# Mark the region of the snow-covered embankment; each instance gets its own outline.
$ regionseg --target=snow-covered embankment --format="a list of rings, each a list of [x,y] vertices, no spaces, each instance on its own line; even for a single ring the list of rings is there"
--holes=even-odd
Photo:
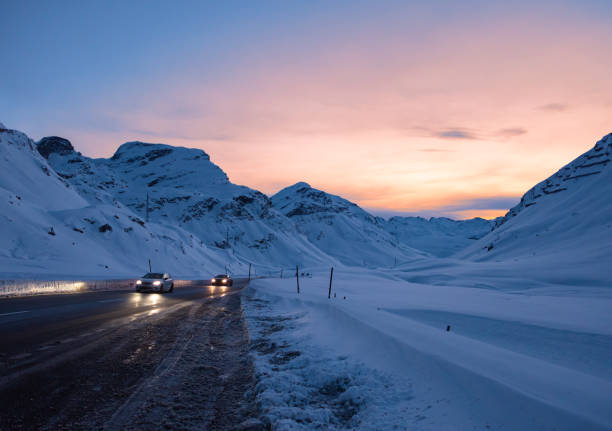
[[[335,274],[334,289],[337,298],[327,299],[328,275],[323,273],[301,280],[301,295],[296,294],[295,279],[267,279],[252,282],[245,303],[259,379],[258,396],[268,419],[278,426],[310,428],[315,425],[340,428],[346,426],[368,429],[408,428],[429,429],[469,429],[476,426],[497,429],[612,429],[612,365],[609,360],[612,355],[612,292],[599,291],[598,295],[567,294],[567,289],[548,289],[545,294],[510,293],[484,289],[421,285],[397,280],[385,273],[340,271]]]

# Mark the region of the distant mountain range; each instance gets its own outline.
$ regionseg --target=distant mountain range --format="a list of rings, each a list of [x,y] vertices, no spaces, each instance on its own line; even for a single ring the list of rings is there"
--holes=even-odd
[[[256,190],[231,183],[225,173],[202,150],[139,142],[124,143],[109,159],[91,159],[76,151],[67,139],[50,136],[36,143],[22,133],[2,127],[0,131],[0,192],[4,197],[0,211],[1,231],[0,271],[4,276],[53,275],[126,275],[142,272],[151,260],[154,268],[173,272],[178,276],[200,276],[227,269],[232,272],[246,272],[249,262],[263,272],[296,266],[335,265],[389,267],[417,259],[455,255],[479,259],[499,253],[506,247],[502,236],[514,223],[515,214],[532,212],[533,202],[540,198],[535,188],[505,218],[495,221],[479,219],[457,221],[444,218],[394,217],[388,221],[374,216],[347,200],[298,182],[270,197]],[[609,136],[582,162],[582,171],[563,183],[592,181],[608,167],[610,149]],[[541,194],[557,190],[544,185]],[[560,191],[547,194],[561,196]]]

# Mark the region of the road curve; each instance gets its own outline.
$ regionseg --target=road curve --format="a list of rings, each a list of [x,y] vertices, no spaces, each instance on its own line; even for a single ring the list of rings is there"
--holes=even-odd
[[[253,367],[248,354],[248,334],[241,306],[241,292],[248,280],[235,280],[233,287],[212,287],[201,281],[175,289],[171,294],[141,293],[125,290],[0,299],[0,429],[204,429],[259,428],[254,400],[245,397],[253,383]]]

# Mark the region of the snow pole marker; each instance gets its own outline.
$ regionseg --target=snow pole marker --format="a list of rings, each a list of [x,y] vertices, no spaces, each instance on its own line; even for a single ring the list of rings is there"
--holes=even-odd
[[[335,268],[331,267],[330,276],[329,288],[328,293],[328,299],[331,299],[332,281],[333,279],[333,273],[334,269]]]
[[[297,294],[300,294],[299,277],[299,272],[298,265],[296,265],[296,278],[297,290]]]

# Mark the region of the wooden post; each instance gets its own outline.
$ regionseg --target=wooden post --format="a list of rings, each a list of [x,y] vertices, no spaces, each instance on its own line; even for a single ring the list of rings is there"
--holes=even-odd
[[[152,260],[148,259],[149,272],[152,272],[151,265],[151,261]]]
[[[333,277],[333,273],[334,269],[332,266],[330,273],[330,278],[328,294],[328,299],[332,298],[331,297],[332,283]]]
[[[296,278],[297,290],[297,294],[300,294],[299,277],[299,272],[298,265],[296,265]]]
[[[250,282],[251,278],[251,263],[249,263],[248,279]]]

